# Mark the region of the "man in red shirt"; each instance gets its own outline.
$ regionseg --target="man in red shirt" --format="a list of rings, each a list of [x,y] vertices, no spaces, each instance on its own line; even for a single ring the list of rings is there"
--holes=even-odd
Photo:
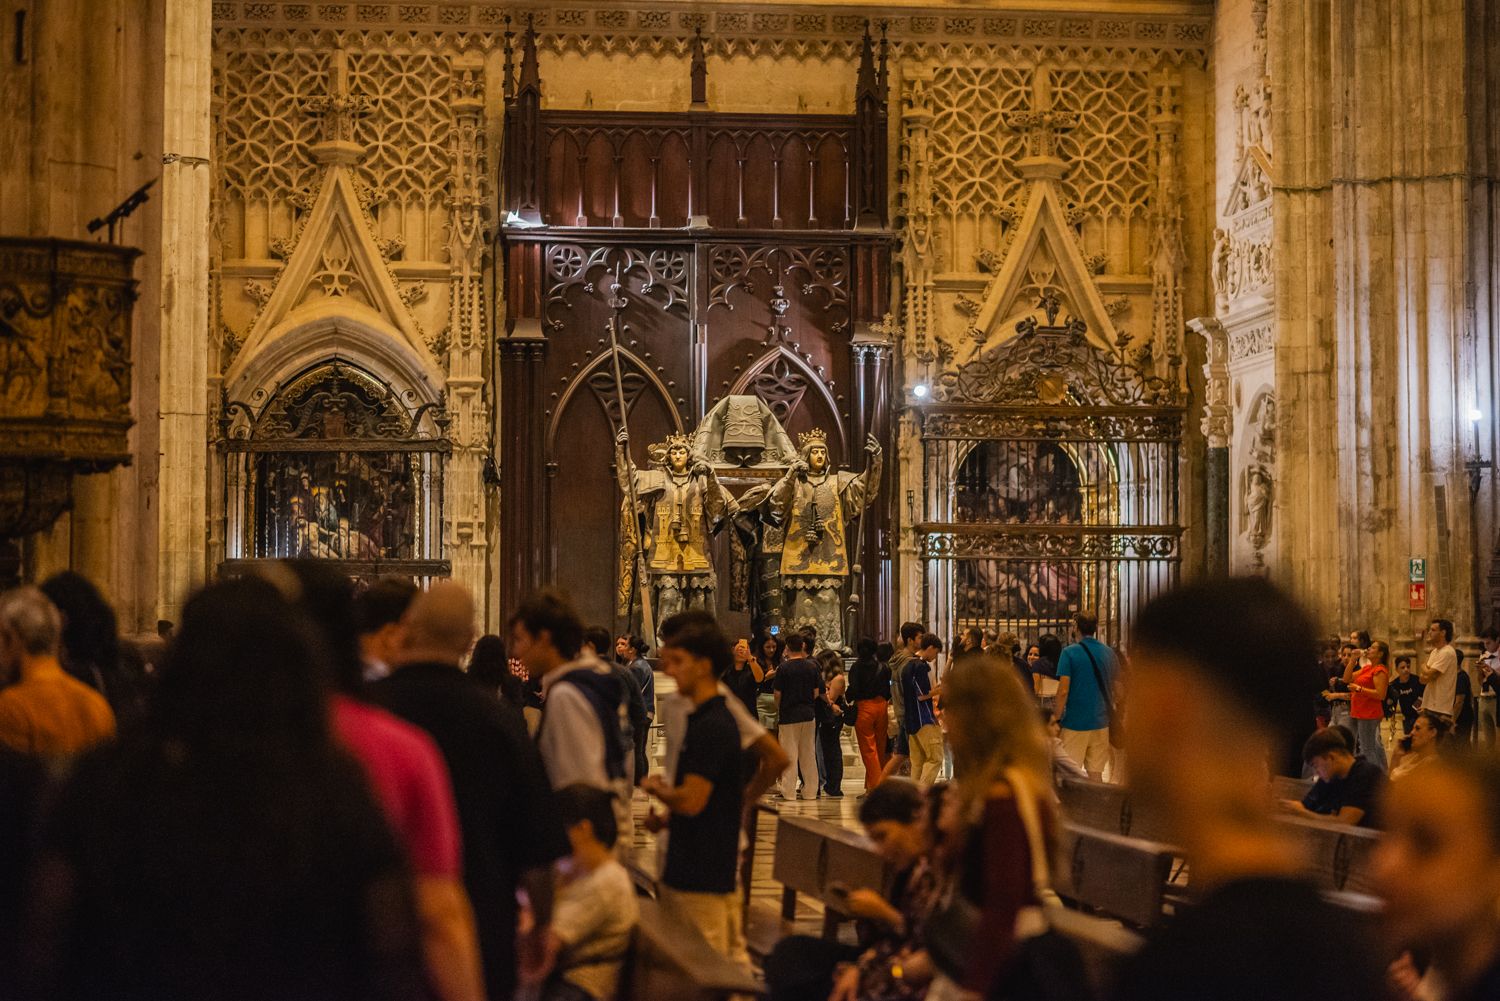
[[[474,916],[462,880],[460,827],[448,772],[439,748],[425,731],[364,700],[364,666],[359,643],[359,626],[350,581],[331,570],[306,560],[293,564],[301,583],[301,606],[324,631],[334,665],[336,690],[331,700],[332,721],[337,738],[363,768],[372,789],[409,856],[429,978],[442,1001],[481,1001],[484,993]]]

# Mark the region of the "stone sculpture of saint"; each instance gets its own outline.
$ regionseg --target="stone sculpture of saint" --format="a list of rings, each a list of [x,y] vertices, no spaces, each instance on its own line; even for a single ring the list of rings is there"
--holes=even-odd
[[[709,464],[691,457],[689,439],[677,434],[650,449],[655,468],[640,471],[627,456],[628,435],[623,429],[617,437],[616,467],[626,507],[626,542],[633,547],[636,529],[643,519],[646,572],[656,623],[689,608],[714,611],[717,579],[711,560],[709,540],[722,521],[733,514],[736,506]],[[619,594],[622,613],[627,613],[636,590],[629,582],[635,566],[632,551],[621,555],[626,569]],[[632,518],[628,510],[632,481],[638,507]]]
[[[864,472],[858,474],[830,469],[826,434],[819,429],[799,436],[800,456],[774,488],[767,503],[784,532],[781,566],[784,620],[791,629],[814,624],[821,642],[834,649],[844,646],[842,606],[843,589],[851,572],[846,524],[873,501],[879,482],[883,453],[877,440],[869,435],[865,447],[870,459]]]

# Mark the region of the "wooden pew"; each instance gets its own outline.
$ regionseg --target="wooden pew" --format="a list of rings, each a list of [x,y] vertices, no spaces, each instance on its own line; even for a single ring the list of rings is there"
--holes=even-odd
[[[887,867],[868,838],[842,827],[812,818],[780,815],[778,819],[772,876],[783,885],[782,920],[795,921],[797,894],[806,894],[820,901],[824,908],[824,937],[836,937],[839,923],[852,917],[843,909],[843,899],[832,889],[836,884],[850,889],[869,888],[885,893],[891,879]]]
[[[1058,792],[1065,820],[1095,830],[1155,841],[1165,840],[1165,824],[1153,811],[1142,808],[1126,786],[1073,778],[1063,780]]]
[[[667,914],[655,900],[641,897],[638,901],[640,917],[629,958],[623,971],[620,998],[624,1001],[722,1001],[736,995],[763,996],[766,989],[749,971],[713,950],[698,929]]]
[[[1289,815],[1277,818],[1279,822],[1289,826],[1303,845],[1310,863],[1308,874],[1321,889],[1340,893],[1374,896],[1379,889],[1371,871],[1371,855],[1381,836],[1375,831],[1315,818]]]
[[[1294,800],[1300,802],[1310,790],[1314,784],[1314,780],[1275,775],[1272,779],[1272,794],[1277,801],[1284,800]]]
[[[1054,871],[1055,888],[1059,895],[1076,903],[1138,928],[1151,927],[1162,917],[1166,890],[1176,852],[1171,846],[1091,829],[1068,821],[1061,826],[1058,859]]]
[[[1095,997],[1108,997],[1121,963],[1140,948],[1144,941],[1143,936],[1122,927],[1117,921],[1086,914],[1075,910],[1051,908],[1047,913],[1050,926],[1054,931],[1068,939],[1079,949]]]
[[[1083,827],[1113,834],[1128,835],[1133,815],[1129,805],[1129,794],[1125,786],[1102,783],[1084,779],[1065,778],[1058,790],[1064,821]]]

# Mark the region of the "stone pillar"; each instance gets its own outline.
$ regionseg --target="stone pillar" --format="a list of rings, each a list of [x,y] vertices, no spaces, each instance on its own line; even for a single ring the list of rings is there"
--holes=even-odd
[[[207,509],[208,425],[207,421],[209,256],[212,18],[208,0],[165,0],[164,151],[159,196],[161,215],[159,467],[156,505],[159,573],[156,584],[156,617],[178,620],[182,602],[204,579],[207,568]]]
[[[845,641],[852,649],[861,637],[883,638],[891,635],[893,594],[889,529],[893,507],[890,491],[896,480],[896,459],[891,439],[889,396],[889,362],[893,345],[872,329],[854,339],[853,352],[856,403],[851,440],[851,462],[863,451],[865,434],[873,434],[885,450],[882,474],[874,501],[860,517],[861,545],[860,561],[861,575],[852,583],[861,600],[855,634],[846,636]]]
[[[448,252],[452,275],[449,292],[447,405],[453,449],[445,474],[445,547],[452,566],[452,578],[469,589],[480,611],[481,628],[497,629],[490,593],[489,539],[486,530],[488,511],[485,471],[492,439],[492,421],[486,393],[488,350],[484,272],[486,208],[482,70],[479,63],[466,61],[456,65],[459,74],[451,107],[453,117],[451,185],[446,205],[450,211]]]
[[[1467,57],[1487,45],[1482,21],[1463,4],[1412,4],[1403,0],[1308,0],[1270,5],[1271,86],[1278,106],[1273,122],[1277,173],[1274,200],[1279,467],[1275,503],[1281,545],[1275,573],[1286,578],[1327,627],[1363,626],[1378,634],[1406,636],[1429,615],[1452,616],[1463,631],[1471,612],[1465,417],[1480,395],[1475,365],[1474,238],[1495,225],[1470,209],[1473,163],[1468,109],[1484,109],[1484,88],[1474,91]],[[1407,560],[1414,555],[1427,558],[1428,609],[1407,610]]]
[[[1206,343],[1205,386],[1205,402],[1202,427],[1206,442],[1206,517],[1205,522],[1206,572],[1211,578],[1229,573],[1229,452],[1232,418],[1230,391],[1228,336],[1218,320],[1208,317],[1199,317],[1188,321],[1188,327],[1201,336]]]

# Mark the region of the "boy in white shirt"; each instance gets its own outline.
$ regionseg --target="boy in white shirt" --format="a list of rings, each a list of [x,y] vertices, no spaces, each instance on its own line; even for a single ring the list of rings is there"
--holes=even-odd
[[[540,992],[540,1001],[609,1001],[617,995],[621,970],[639,916],[633,880],[613,854],[617,831],[611,792],[576,783],[557,792],[558,809],[573,849],[570,855],[557,863],[558,886],[547,943],[547,975]]]

